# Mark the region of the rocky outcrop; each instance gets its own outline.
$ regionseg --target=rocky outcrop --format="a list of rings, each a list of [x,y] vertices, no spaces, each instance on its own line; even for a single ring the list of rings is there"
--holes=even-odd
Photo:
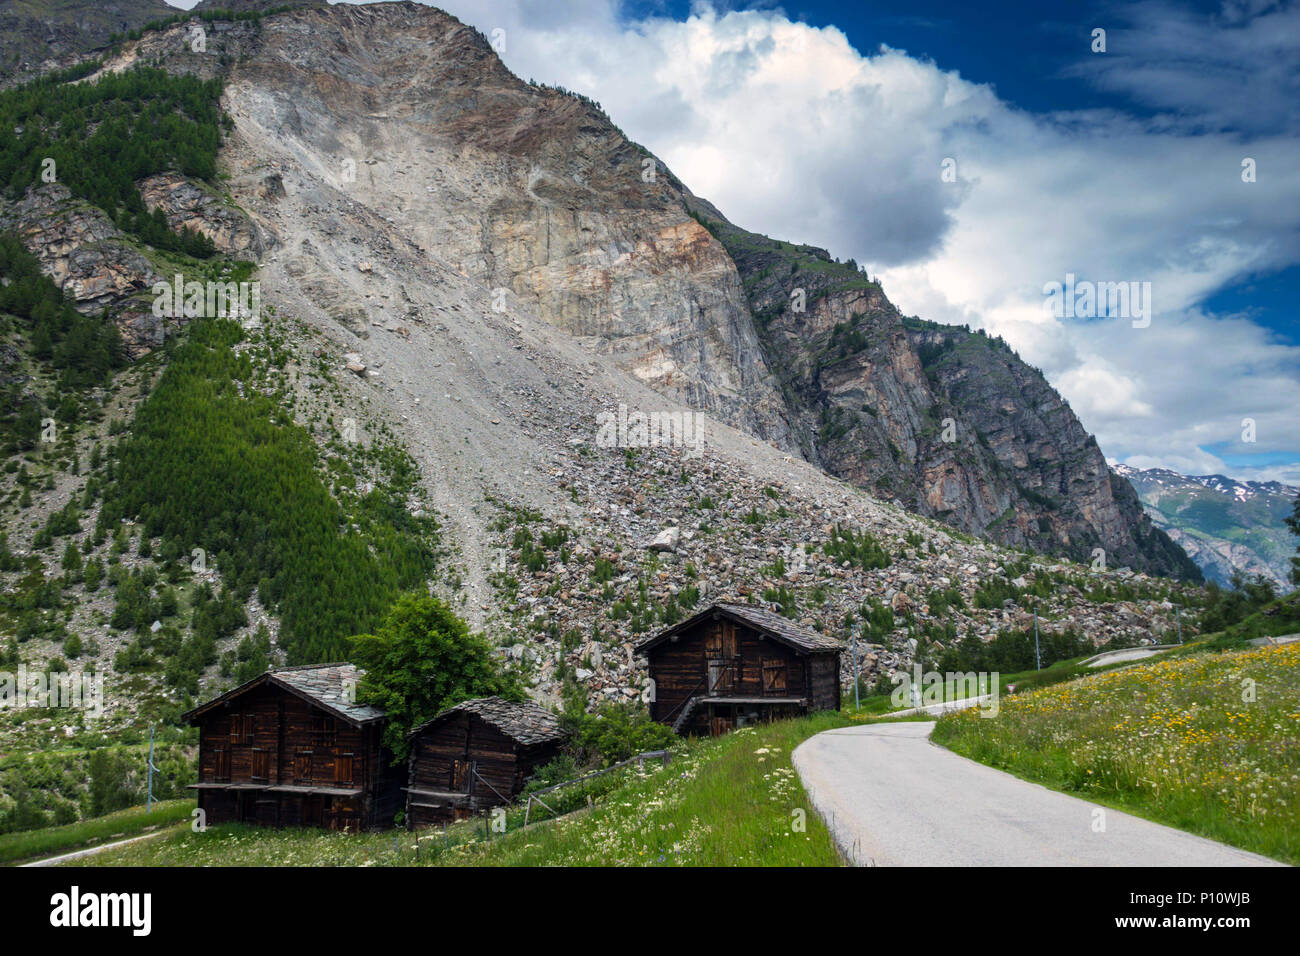
[[[183,227],[209,237],[219,251],[237,259],[258,261],[272,244],[259,228],[236,206],[213,195],[205,188],[176,173],[164,173],[145,178],[136,184],[149,210],[161,209],[172,229],[179,233]]]
[[[41,264],[42,270],[58,284],[79,310],[87,314],[115,306],[123,300],[148,288],[157,277],[147,259],[135,250],[104,212],[91,204],[74,198],[65,186],[55,183],[31,189],[20,202],[0,208],[0,228],[14,231]]]
[[[53,183],[30,189],[20,202],[0,205],[0,229],[14,232],[41,263],[42,268],[84,314],[106,313],[119,328],[129,355],[137,358],[162,345],[169,326],[178,321],[153,315],[151,288],[155,282],[173,279],[161,274],[100,208],[73,196],[63,184]],[[174,230],[184,227],[209,236],[220,251],[235,258],[259,260],[275,241],[236,207],[211,195],[206,189],[178,174],[161,174],[143,179],[138,186],[149,209],[161,208]]]
[[[31,189],[20,202],[0,205],[0,230],[13,231],[40,263],[43,271],[56,282],[78,311],[88,315],[105,313],[118,327],[129,355],[137,358],[162,345],[169,320],[153,315],[150,287],[162,278],[152,265],[118,229],[102,210],[73,196],[65,186],[55,183]]]

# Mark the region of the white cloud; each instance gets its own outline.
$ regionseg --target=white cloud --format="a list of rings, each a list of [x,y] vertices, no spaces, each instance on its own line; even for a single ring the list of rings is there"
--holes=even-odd
[[[1079,65],[1099,83],[1171,112],[1149,121],[1106,110],[1033,116],[998,99],[992,89],[890,48],[857,52],[839,30],[791,22],[781,11],[720,12],[700,5],[685,23],[656,17],[625,23],[607,0],[560,6],[516,0],[443,0],[441,6],[484,31],[506,30],[505,62],[518,74],[581,91],[602,103],[617,124],[663,159],[687,185],[745,228],[824,247],[869,267],[903,311],[939,321],[977,324],[1003,336],[1059,388],[1108,453],[1122,460],[1193,464],[1219,461],[1199,447],[1235,440],[1244,415],[1258,420],[1259,451],[1300,451],[1300,350],[1283,346],[1247,320],[1206,318],[1197,305],[1228,282],[1300,261],[1300,171],[1295,140],[1282,122],[1244,122],[1226,132],[1227,111],[1243,111],[1252,89],[1268,108],[1292,109],[1295,71],[1295,12],[1232,5],[1210,28],[1163,4],[1141,4],[1124,15],[1138,27],[1110,32],[1108,58]],[[1151,281],[1156,313],[1148,329],[1114,321],[1061,323],[1042,311],[1042,286],[1069,273],[1098,281]],[[943,158],[956,159],[959,183],[940,182]],[[1241,159],[1256,159],[1258,182],[1241,182]],[[1270,79],[1283,85],[1283,99],[1259,90]],[[1255,60],[1289,49],[1283,65]]]
[[[1168,112],[1168,122],[1205,129],[1245,129],[1255,132],[1294,128],[1300,120],[1293,107],[1300,94],[1300,61],[1295,52],[1300,31],[1300,5],[1274,0],[1229,0],[1213,16],[1157,0],[1144,0],[1113,10],[1120,22],[1108,30],[1107,54],[1083,58],[1071,72],[1094,81],[1101,88],[1125,94],[1145,105]]]

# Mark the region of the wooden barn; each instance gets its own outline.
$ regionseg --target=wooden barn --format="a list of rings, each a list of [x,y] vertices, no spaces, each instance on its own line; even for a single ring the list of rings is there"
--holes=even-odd
[[[355,703],[355,688],[362,673],[352,664],[335,663],[274,669],[188,712],[183,718],[199,727],[199,775],[194,788],[208,824],[237,821],[273,826],[313,826],[352,831],[389,827],[400,805],[405,771],[392,765],[393,755],[380,743],[385,714],[380,709]]]
[[[514,802],[527,779],[539,766],[553,759],[567,736],[556,716],[532,703],[517,703],[491,697],[462,702],[412,730],[409,762],[406,821],[411,829],[462,819],[484,809]]]
[[[655,694],[650,705],[651,717],[681,734],[716,735],[753,723],[820,710],[840,709],[840,642],[804,628],[765,608],[720,602],[641,643],[636,652],[646,655]]]

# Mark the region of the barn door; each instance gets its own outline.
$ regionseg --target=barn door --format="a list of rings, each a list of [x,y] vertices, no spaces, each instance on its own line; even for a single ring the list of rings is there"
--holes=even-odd
[[[302,823],[307,826],[321,826],[323,821],[322,796],[313,795],[305,798],[302,804]]]
[[[710,694],[715,693],[723,688],[726,668],[725,662],[720,659],[712,659],[708,661],[708,690]]]
[[[269,752],[261,748],[254,748],[252,751],[252,768],[251,775],[254,780],[269,780]]]
[[[732,729],[733,723],[732,708],[728,707],[724,707],[719,710],[715,710],[711,708],[710,717],[710,731],[713,736],[723,735]]]
[[[705,654],[707,669],[707,686],[709,694],[724,693],[732,689],[735,682],[736,637],[734,625],[728,621],[721,621],[705,636]]]

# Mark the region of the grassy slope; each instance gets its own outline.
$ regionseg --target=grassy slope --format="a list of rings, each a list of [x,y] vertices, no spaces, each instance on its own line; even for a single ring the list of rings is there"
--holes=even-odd
[[[1119,669],[1003,700],[997,720],[981,720],[972,710],[943,717],[932,738],[959,753],[1030,780],[1218,840],[1293,863],[1300,862],[1300,778],[1295,771],[1300,746],[1300,646],[1293,646],[1171,658]]]
[[[311,830],[273,831],[241,826],[217,826],[202,834],[184,832],[97,855],[78,864],[103,865],[589,865],[812,866],[837,865],[841,862],[827,831],[812,808],[790,764],[790,751],[812,734],[848,723],[840,714],[823,714],[745,729],[723,738],[687,741],[674,755],[668,769],[649,765],[644,776],[630,769],[626,780],[591,809],[522,830],[522,811],[511,812],[506,833],[486,841],[482,822],[413,834],[402,832],[348,835]],[[801,809],[807,832],[792,829]]]
[[[144,807],[134,807],[103,816],[67,825],[14,833],[0,836],[0,863],[8,864],[75,851],[98,844],[141,834],[188,818],[195,805],[192,799],[179,799],[155,803],[151,812],[147,813]]]

